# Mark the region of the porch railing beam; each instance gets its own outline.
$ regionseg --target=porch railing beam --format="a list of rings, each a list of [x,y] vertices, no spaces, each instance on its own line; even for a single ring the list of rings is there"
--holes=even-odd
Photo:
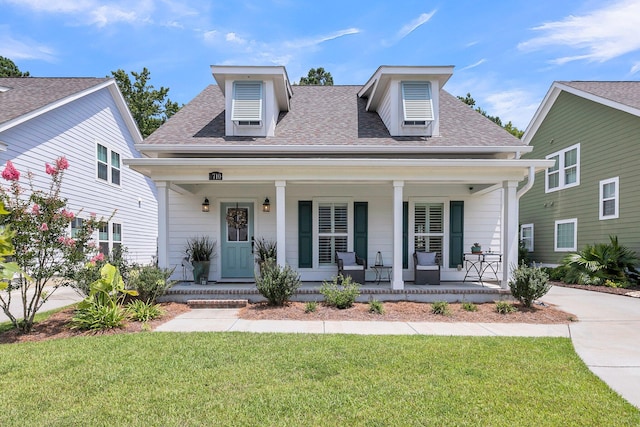
[[[404,289],[403,272],[403,260],[402,253],[403,231],[402,227],[403,223],[403,193],[404,181],[393,181],[393,188],[394,191],[393,196],[393,276],[392,289]]]

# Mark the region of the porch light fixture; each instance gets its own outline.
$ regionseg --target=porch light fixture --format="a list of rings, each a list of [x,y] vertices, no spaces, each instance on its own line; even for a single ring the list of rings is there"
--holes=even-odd
[[[202,204],[202,212],[209,212],[210,210],[210,204],[208,198],[205,197],[205,198]]]
[[[266,197],[262,205],[262,211],[267,213],[270,212],[270,202],[268,197]]]

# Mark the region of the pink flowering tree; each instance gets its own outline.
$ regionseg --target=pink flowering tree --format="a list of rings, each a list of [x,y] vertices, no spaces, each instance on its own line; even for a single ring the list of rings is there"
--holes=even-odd
[[[79,271],[96,253],[95,245],[92,241],[93,234],[102,221],[97,220],[95,216],[83,220],[81,227],[74,236],[70,236],[70,224],[75,217],[74,213],[67,209],[67,200],[60,195],[60,191],[64,172],[69,166],[65,157],[59,157],[54,164],[46,164],[45,171],[50,177],[49,187],[45,191],[34,188],[32,173],[28,173],[26,189],[20,183],[20,173],[9,160],[1,176],[9,184],[0,186],[0,200],[10,213],[0,218],[0,224],[10,227],[13,232],[11,242],[15,251],[12,258],[22,271],[19,276],[5,285],[7,293],[0,295],[0,305],[15,327],[26,333],[32,329],[34,316],[57,288],[70,284]],[[11,300],[18,293],[23,306],[22,321],[18,320],[10,311]]]

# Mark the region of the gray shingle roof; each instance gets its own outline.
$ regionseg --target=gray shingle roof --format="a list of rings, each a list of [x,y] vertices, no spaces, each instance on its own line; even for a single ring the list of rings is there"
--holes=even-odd
[[[440,90],[440,136],[431,138],[419,137],[392,137],[377,113],[365,111],[366,100],[356,96],[362,86],[294,86],[290,111],[280,115],[274,136],[265,138],[243,137],[225,137],[224,97],[218,86],[210,85],[144,141],[144,144],[188,144],[212,146],[233,144],[254,145],[316,145],[337,146],[352,145],[415,147],[499,146],[524,146],[522,142],[445,91]]]
[[[640,81],[562,81],[557,82],[571,87],[621,104],[640,109]]]
[[[51,78],[24,77],[20,78],[0,78],[0,86],[10,90],[0,91],[0,124],[4,123],[39,109],[60,100],[109,80],[108,78]]]

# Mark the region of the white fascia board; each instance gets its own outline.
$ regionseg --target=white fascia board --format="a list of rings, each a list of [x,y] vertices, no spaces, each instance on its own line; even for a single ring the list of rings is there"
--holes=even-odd
[[[155,157],[154,153],[207,153],[213,155],[218,154],[241,153],[325,153],[352,153],[365,154],[369,153],[400,154],[406,153],[421,154],[477,154],[514,153],[518,158],[518,154],[528,153],[533,150],[533,146],[457,146],[453,147],[447,146],[413,146],[407,147],[372,145],[337,145],[333,146],[319,145],[215,145],[157,144],[146,144],[142,143],[135,146],[137,150],[151,157]]]
[[[135,170],[145,173],[153,170],[164,171],[170,168],[184,169],[190,172],[198,169],[207,170],[213,167],[231,167],[268,168],[278,170],[295,167],[302,168],[323,167],[355,169],[362,168],[372,168],[371,159],[311,158],[307,159],[291,158],[135,158],[123,160],[124,164]],[[473,168],[486,170],[511,169],[521,169],[523,178],[529,173],[529,169],[534,167],[536,171],[542,171],[554,165],[554,160],[530,159],[400,159],[376,159],[375,168],[379,170],[386,168],[421,168],[419,169],[430,168],[446,170],[453,168],[466,169]]]
[[[0,125],[0,132],[1,132],[32,119],[45,113],[53,110],[69,103],[109,86],[111,84],[115,84],[115,81],[108,80],[104,82],[68,96],[20,116],[6,122]]]
[[[130,110],[115,80],[116,79],[111,79],[111,85],[109,86],[109,90],[117,106],[119,111],[122,116],[129,131],[136,145],[141,144],[143,140],[143,138],[136,122],[132,115]]]

